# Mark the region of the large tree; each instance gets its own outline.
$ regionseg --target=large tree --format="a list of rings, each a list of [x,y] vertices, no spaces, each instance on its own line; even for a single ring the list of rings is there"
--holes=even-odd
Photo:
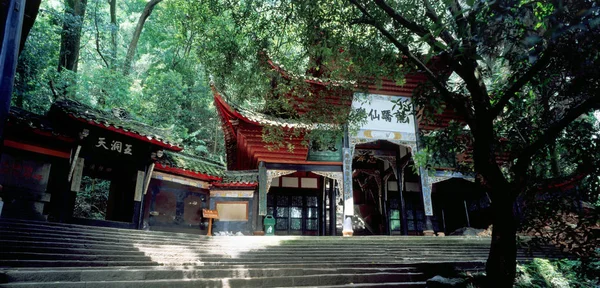
[[[442,109],[453,109],[462,122],[429,136],[469,142],[461,147],[472,147],[472,167],[491,196],[494,226],[487,270],[488,279],[498,287],[511,287],[515,277],[517,223],[513,207],[517,196],[527,192],[540,178],[536,164],[551,163],[555,175],[559,173],[557,145],[564,145],[556,139],[578,139],[591,144],[596,127],[576,136],[566,129],[582,121],[581,116],[600,108],[600,56],[599,52],[600,20],[598,3],[590,0],[567,1],[393,0],[340,0],[336,1],[263,1],[216,4],[199,4],[207,20],[202,28],[204,61],[223,87],[235,93],[252,91],[260,95],[269,95],[270,83],[263,73],[254,73],[261,62],[256,51],[264,49],[287,69],[298,74],[310,69],[328,69],[324,76],[358,81],[383,77],[392,78],[401,83],[403,74],[417,71],[426,75],[428,80],[413,96],[414,102],[429,119]],[[580,156],[561,160],[573,171],[581,169]],[[320,65],[315,66],[314,59],[319,59]]]
[[[44,1],[41,5],[37,19],[19,59],[12,104],[43,115],[52,103],[67,92],[66,96],[101,109],[124,108],[136,115],[135,119],[154,126],[172,128],[172,137],[184,144],[188,153],[219,159],[224,153],[223,143],[212,102],[212,95],[195,44],[197,33],[194,27],[198,13],[187,10],[194,8],[187,0],[157,1],[105,1],[101,0],[71,1]],[[77,72],[62,68],[59,74],[56,67],[60,52],[64,52],[61,60],[74,53],[67,49],[60,49],[67,35],[78,34],[80,41],[77,47],[80,55],[69,63],[77,62]],[[74,16],[68,4],[87,2],[86,17]],[[132,51],[126,74],[123,69],[127,51]],[[70,30],[63,30],[66,21]]]

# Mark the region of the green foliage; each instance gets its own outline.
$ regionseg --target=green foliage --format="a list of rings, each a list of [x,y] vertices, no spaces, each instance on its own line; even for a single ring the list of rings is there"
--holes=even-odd
[[[51,7],[46,7],[40,11],[36,20],[35,29],[32,29],[25,43],[25,47],[19,58],[12,101],[12,105],[24,108],[33,112],[43,114],[50,106],[53,100],[53,92],[49,81],[59,82],[57,79],[56,65],[58,57],[58,48],[60,44],[60,35],[62,20],[62,13]]]
[[[598,284],[600,272],[600,261],[591,262],[586,264],[578,260],[550,260],[537,258],[532,261],[517,266],[518,275],[515,287],[523,288],[528,287],[575,287],[580,288],[594,287]]]
[[[212,105],[212,96],[205,70],[199,59],[198,33],[195,6],[187,1],[166,1],[158,5],[146,24],[138,45],[137,60],[130,75],[125,77],[120,69],[132,34],[145,1],[117,1],[116,26],[110,23],[109,6],[106,1],[89,0],[85,19],[65,19],[63,3],[56,1],[45,1],[20,58],[13,104],[43,115],[58,96],[62,95],[103,110],[121,107],[131,112],[137,120],[160,128],[172,128],[172,138],[177,139],[187,148],[185,152],[215,159],[222,159],[224,155],[223,137],[219,127],[218,117]],[[56,66],[60,44],[63,21],[82,21],[81,47],[77,73],[65,70],[58,74]],[[116,42],[114,47],[111,40],[114,33]]]
[[[81,183],[82,190],[78,192],[76,197],[73,215],[74,217],[91,219],[105,220],[108,200],[110,189],[110,181],[101,179],[84,176]]]

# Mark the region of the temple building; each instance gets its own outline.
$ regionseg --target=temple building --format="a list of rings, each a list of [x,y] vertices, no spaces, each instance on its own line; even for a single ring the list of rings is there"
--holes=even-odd
[[[3,204],[1,217],[53,221],[89,225],[136,229],[199,232],[203,222],[201,210],[208,207],[211,184],[222,180],[224,168],[221,164],[178,153],[183,148],[170,140],[168,130],[155,128],[137,121],[125,110],[102,111],[72,100],[60,100],[53,103],[47,115],[38,115],[13,107],[9,115],[0,172],[1,196]]]
[[[124,109],[99,110],[72,100],[60,100],[54,103],[46,115],[39,115],[14,107],[10,110],[0,167],[0,196],[3,206],[0,217],[137,229],[206,234],[208,221],[203,214],[203,209],[217,210],[219,217],[211,228],[217,234],[264,235],[263,219],[267,214],[275,218],[275,235],[446,235],[464,227],[487,228],[490,223],[490,199],[472,175],[459,173],[449,167],[415,168],[413,154],[421,148],[422,138],[460,119],[449,109],[439,112],[434,119],[423,119],[412,106],[410,99],[414,89],[426,79],[418,73],[408,75],[401,86],[389,80],[360,90],[332,81],[311,77],[293,76],[269,61],[270,68],[282,75],[279,81],[300,77],[303,86],[295,88],[296,92],[308,91],[316,98],[303,98],[300,93],[280,93],[275,97],[286,97],[290,105],[285,113],[276,110],[254,111],[232,103],[212,85],[214,103],[225,135],[227,165],[184,153],[182,147],[170,139],[169,130],[152,127],[138,121]],[[344,137],[323,142],[309,137],[310,133],[323,128],[345,129]],[[340,119],[352,110],[367,116],[362,125],[351,133]],[[325,123],[308,124],[294,120],[299,115],[310,116],[331,115]],[[467,156],[434,151],[436,155],[445,155],[448,163]],[[271,141],[263,135],[271,131],[279,133],[284,142]]]
[[[407,75],[405,83],[400,85],[386,79],[379,85],[369,85],[367,90],[347,87],[337,82],[313,77],[292,75],[268,59],[269,68],[281,74],[277,81],[300,80],[301,84],[294,84],[288,93],[280,93],[274,97],[285,97],[292,109],[285,114],[280,111],[252,111],[231,103],[213,85],[214,101],[222,123],[227,149],[227,169],[241,173],[257,173],[258,182],[253,201],[258,201],[255,219],[251,219],[258,234],[262,230],[261,223],[264,216],[271,215],[276,219],[275,234],[284,235],[440,235],[452,232],[458,228],[470,226],[486,229],[489,224],[489,197],[474,184],[475,177],[456,172],[450,168],[442,167],[419,171],[415,171],[412,156],[420,147],[419,133],[424,134],[448,126],[451,120],[460,121],[450,108],[437,115],[434,122],[416,117],[410,98],[416,86],[425,81],[424,75],[417,73]],[[316,143],[308,140],[310,132],[326,125],[347,125],[336,120],[309,125],[292,120],[298,117],[287,117],[315,112],[334,116],[340,113],[350,113],[351,108],[366,114],[366,122],[354,133],[346,133],[342,139],[328,143]],[[263,134],[274,129],[279,132],[287,144],[276,146],[264,140]],[[312,96],[304,98],[299,91]],[[318,106],[317,101],[322,101],[325,105]],[[457,155],[450,155],[453,162]]]
[[[449,109],[437,115],[435,121],[416,116],[410,100],[413,90],[426,78],[419,73],[409,74],[402,86],[387,80],[359,91],[352,85],[314,77],[292,75],[269,60],[269,67],[280,76],[273,84],[274,91],[279,84],[294,79],[300,79],[300,85],[286,91],[273,92],[271,97],[285,97],[289,105],[285,111],[270,108],[258,112],[231,103],[212,85],[214,102],[224,134],[227,157],[226,165],[186,154],[169,136],[169,130],[155,128],[138,121],[124,109],[102,111],[72,100],[60,100],[54,103],[46,115],[38,115],[16,108],[11,109],[0,171],[1,197],[4,204],[2,217],[44,220],[90,225],[206,234],[207,219],[202,216],[202,209],[217,210],[219,215],[212,228],[217,233],[241,233],[245,235],[263,235],[263,217],[270,215],[275,218],[275,235],[442,235],[467,226],[486,228],[489,224],[489,197],[475,184],[473,175],[465,175],[445,167],[434,168],[429,171],[415,169],[412,155],[421,148],[419,135],[426,135],[459,119]],[[311,132],[329,128],[345,130],[345,136],[323,142],[310,138]],[[348,132],[346,120],[351,110],[358,111],[367,118],[359,129]],[[296,120],[298,115],[308,118],[329,115],[320,123],[307,124]],[[270,131],[278,132],[285,143],[271,142],[263,136]],[[448,161],[457,160],[451,154]]]

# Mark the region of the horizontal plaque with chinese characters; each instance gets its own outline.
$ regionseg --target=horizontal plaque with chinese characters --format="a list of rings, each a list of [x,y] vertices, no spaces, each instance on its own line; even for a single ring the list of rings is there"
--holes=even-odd
[[[114,169],[114,164],[119,163],[129,166],[140,166],[135,168],[139,170],[143,169],[143,161],[151,156],[152,149],[151,144],[141,142],[137,139],[116,133],[110,133],[110,131],[104,131],[97,129],[89,129],[89,135],[82,140],[82,147],[80,157],[86,158],[86,163],[112,167]]]
[[[342,139],[340,138],[338,139],[332,139],[328,142],[322,143],[316,140],[310,142],[307,160],[309,161],[340,162],[342,161]]]
[[[131,144],[125,143],[121,141],[111,139],[107,137],[101,137],[97,136],[96,141],[95,148],[102,149],[109,151],[113,151],[114,153],[118,153],[124,155],[133,155],[133,145]]]
[[[407,97],[372,94],[355,93],[352,105],[353,109],[366,117],[366,123],[360,127],[359,134],[354,136],[360,138],[387,139],[415,141],[415,118],[411,99]]]

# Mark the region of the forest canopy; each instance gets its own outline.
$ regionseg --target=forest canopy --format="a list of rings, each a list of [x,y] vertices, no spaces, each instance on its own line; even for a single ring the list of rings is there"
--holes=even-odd
[[[530,196],[550,179],[584,175],[581,198],[598,205],[600,143],[598,122],[593,113],[600,108],[600,10],[597,1],[509,1],[385,0],[235,1],[142,0],[130,1],[68,0],[43,2],[19,60],[12,104],[42,114],[57,98],[66,97],[104,109],[123,107],[148,124],[160,127],[171,127],[189,152],[218,158],[224,156],[223,139],[213,107],[209,81],[236,104],[298,120],[316,123],[342,122],[359,123],[361,116],[353,113],[331,122],[333,113],[294,114],[290,104],[281,95],[293,90],[297,97],[314,97],[308,89],[301,89],[306,76],[335,81],[346,88],[361,91],[368,85],[378,85],[384,77],[402,86],[408,73],[421,73],[428,78],[412,95],[412,103],[423,118],[432,119],[448,108],[460,118],[447,127],[424,135],[420,150],[413,158],[424,170],[441,165],[433,154],[442,151],[453,155],[467,153],[472,161],[456,161],[454,169],[476,172],[479,183],[489,190],[495,219],[487,275],[502,287],[510,287],[515,277],[517,220],[513,208],[516,198]],[[295,77],[287,82],[266,65],[268,59]],[[270,142],[285,141],[267,132]]]

